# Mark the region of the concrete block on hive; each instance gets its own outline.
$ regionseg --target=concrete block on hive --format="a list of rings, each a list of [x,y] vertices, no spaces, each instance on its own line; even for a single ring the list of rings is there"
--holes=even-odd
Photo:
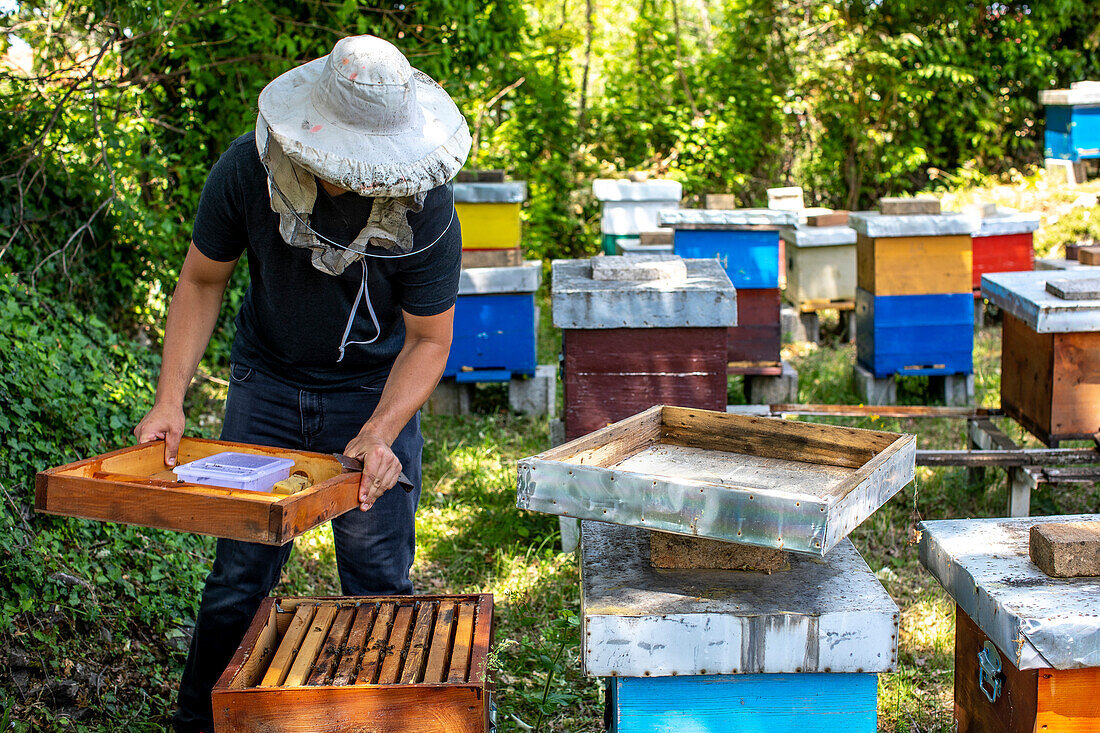
[[[668,569],[717,569],[751,571],[769,573],[791,569],[789,553],[779,550],[703,538],[690,537],[663,532],[654,531],[649,533],[650,561],[654,567]]]
[[[898,197],[887,197],[879,199],[879,211],[884,215],[938,215],[942,212],[939,198],[923,196],[910,198]]]
[[[675,255],[638,255],[630,258],[616,257],[595,258],[592,262],[592,279],[599,281],[614,281],[641,282],[662,280],[677,282],[683,281],[687,276],[687,269],[683,259]]]
[[[1047,576],[1063,578],[1100,576],[1100,521],[1081,521],[1083,522],[1043,523],[1033,525],[1030,530],[1029,541],[1029,554],[1031,559]]]

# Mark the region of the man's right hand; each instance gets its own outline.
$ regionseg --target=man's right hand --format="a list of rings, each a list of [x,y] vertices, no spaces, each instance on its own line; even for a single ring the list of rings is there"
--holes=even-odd
[[[147,414],[136,427],[133,432],[139,444],[161,439],[165,440],[164,463],[168,466],[175,466],[178,448],[185,427],[185,418],[182,407],[162,405],[158,403]]]

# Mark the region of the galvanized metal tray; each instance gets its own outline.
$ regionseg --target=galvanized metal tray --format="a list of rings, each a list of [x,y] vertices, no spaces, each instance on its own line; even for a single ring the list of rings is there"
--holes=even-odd
[[[1100,578],[1052,578],[1044,574],[1029,558],[1029,536],[1031,525],[1042,522],[1100,521],[1100,514],[1001,519],[941,520],[921,523],[920,561],[1017,669],[1070,669],[1100,667]]]
[[[668,406],[658,406],[546,452],[519,461],[517,505],[525,509],[822,556],[913,478],[915,467],[915,436]]]
[[[1048,291],[1047,286],[1048,281],[1090,281],[1100,278],[1100,269],[1082,265],[1082,269],[1070,269],[1053,272],[1040,270],[1020,272],[992,273],[982,275],[981,282],[982,295],[1001,308],[1023,322],[1036,333],[1100,332],[1100,299],[1064,299]]]
[[[790,569],[774,573],[710,570],[660,570],[650,567],[647,531],[597,522],[583,522],[582,527],[582,662],[587,675],[651,676],[768,673],[867,673],[891,671],[896,667],[898,609],[849,540],[842,541],[824,561],[792,556]]]

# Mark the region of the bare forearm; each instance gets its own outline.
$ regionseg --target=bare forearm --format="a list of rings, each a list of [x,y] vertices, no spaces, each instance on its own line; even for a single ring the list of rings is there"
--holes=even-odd
[[[392,444],[404,426],[428,399],[438,383],[446,364],[450,344],[430,339],[408,340],[397,358],[385,386],[378,406],[363,428],[363,432],[371,433],[387,444]]]
[[[157,386],[156,401],[164,404],[181,405],[188,386],[205,350],[217,321],[224,291],[224,287],[181,280],[173,296],[168,314],[165,331],[161,371]]]

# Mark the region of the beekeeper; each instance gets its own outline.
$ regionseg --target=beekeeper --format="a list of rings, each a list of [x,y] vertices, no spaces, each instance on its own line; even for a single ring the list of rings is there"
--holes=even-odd
[[[192,239],[168,313],[156,403],[134,431],[139,443],[164,438],[166,463],[173,465],[184,426],[183,397],[215,326],[227,283],[240,258],[246,254],[250,283],[237,315],[222,439],[329,453],[340,452],[363,460],[359,509],[332,520],[336,557],[344,595],[407,594],[415,546],[414,513],[420,493],[422,439],[418,411],[436,385],[447,362],[460,269],[461,237],[450,184],[471,148],[467,123],[443,87],[412,66],[392,44],[371,36],[340,39],[330,54],[283,73],[259,93],[256,130],[235,140],[211,169],[200,199]],[[241,640],[260,603],[276,583],[293,545],[278,547],[221,539],[203,594],[172,726],[179,732],[212,731],[211,689]],[[414,490],[392,490],[402,469]]]

